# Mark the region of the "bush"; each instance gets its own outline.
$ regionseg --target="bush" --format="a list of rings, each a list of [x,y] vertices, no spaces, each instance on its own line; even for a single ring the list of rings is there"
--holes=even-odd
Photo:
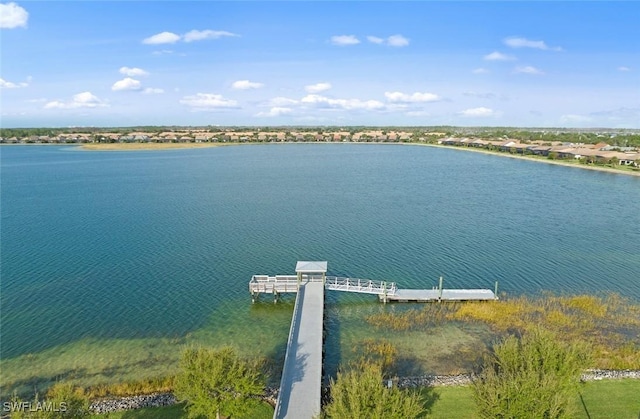
[[[336,380],[331,380],[331,402],[325,407],[325,415],[330,418],[343,419],[367,419],[374,418],[405,419],[422,417],[426,413],[425,406],[425,401],[419,393],[408,390],[401,390],[397,388],[388,388],[383,385],[383,375],[379,365],[364,365],[359,369],[355,369],[344,373],[339,372]]]
[[[184,351],[180,362],[181,372],[176,378],[175,385],[175,393],[178,399],[187,401],[188,417],[196,417],[219,418],[221,413],[227,416],[242,416],[261,403],[259,397],[264,393],[264,379],[257,364],[241,359],[232,348],[227,347],[217,350],[202,348],[190,348]]]
[[[480,416],[486,418],[559,418],[567,417],[573,401],[577,396],[581,371],[587,363],[587,351],[582,345],[565,343],[553,334],[539,329],[535,329],[519,339],[511,335],[494,347],[494,354],[486,359],[480,374],[474,379],[473,386],[474,396]]]

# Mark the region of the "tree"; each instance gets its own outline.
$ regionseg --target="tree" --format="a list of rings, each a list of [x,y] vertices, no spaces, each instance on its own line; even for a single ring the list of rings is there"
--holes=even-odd
[[[587,362],[587,351],[583,346],[573,343],[567,343],[552,334],[541,329],[535,329],[520,339],[513,336],[508,337],[495,346],[493,355],[486,359],[482,370],[473,382],[474,398],[478,407],[478,414],[485,418],[561,418],[569,416],[571,403],[577,396],[580,374]]]
[[[331,402],[325,407],[325,415],[330,418],[368,419],[373,418],[386,418],[397,419],[418,418],[426,415],[425,401],[418,392],[407,390],[401,390],[397,388],[388,388],[383,385],[383,376],[380,366],[371,364],[346,372],[338,372],[337,380],[331,380]]]
[[[257,363],[241,359],[231,347],[225,347],[218,350],[203,348],[190,348],[185,350],[180,361],[181,371],[176,379],[175,388],[175,394],[179,400],[186,400],[189,417],[194,417],[220,418],[221,413],[227,417],[246,414],[249,410],[260,403],[259,397],[264,393],[264,380]]]

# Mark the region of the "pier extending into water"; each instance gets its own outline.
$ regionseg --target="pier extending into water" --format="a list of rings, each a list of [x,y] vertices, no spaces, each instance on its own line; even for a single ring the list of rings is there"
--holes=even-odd
[[[275,408],[274,419],[286,418],[311,419],[320,415],[321,403],[323,328],[324,306],[324,290],[330,290],[377,295],[380,301],[414,302],[475,301],[487,301],[497,299],[497,282],[495,292],[487,289],[463,289],[447,290],[443,288],[443,281],[441,276],[438,288],[428,289],[398,289],[394,282],[331,276],[327,276],[327,261],[298,261],[296,267],[296,275],[254,275],[249,282],[249,290],[254,303],[262,293],[273,294],[275,303],[281,293],[297,293],[287,346],[278,399]]]

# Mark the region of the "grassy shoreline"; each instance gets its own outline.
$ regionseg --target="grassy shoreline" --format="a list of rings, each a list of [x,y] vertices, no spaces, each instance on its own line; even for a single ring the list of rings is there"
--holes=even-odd
[[[616,168],[604,166],[592,165],[586,165],[576,161],[564,160],[552,160],[545,157],[530,155],[519,155],[498,151],[494,151],[472,147],[461,147],[433,144],[427,144],[405,143],[411,145],[416,145],[464,151],[504,157],[522,160],[576,168],[609,173],[629,175],[633,176],[640,177],[640,171],[634,171],[627,167]]]
[[[637,397],[640,386],[640,380],[628,379],[607,379],[609,380],[592,381],[581,384],[579,394],[574,400],[569,417],[578,419],[585,418],[634,418],[640,408],[640,401]],[[473,418],[477,417],[475,404],[473,399],[471,386],[450,386],[430,388],[426,386],[422,391],[430,395],[435,395],[429,407],[429,418]],[[187,413],[182,402],[171,406],[128,410],[105,414],[93,414],[89,417],[97,419],[105,417],[114,418],[187,418]],[[250,417],[271,417],[274,409],[265,404]]]

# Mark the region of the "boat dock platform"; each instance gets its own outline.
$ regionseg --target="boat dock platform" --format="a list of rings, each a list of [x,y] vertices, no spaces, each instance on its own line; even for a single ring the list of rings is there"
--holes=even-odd
[[[497,282],[495,291],[483,289],[469,289],[447,290],[442,288],[443,281],[441,276],[438,289],[398,289],[395,283],[391,282],[352,278],[327,276],[327,262],[298,261],[296,267],[296,275],[254,275],[249,282],[249,290],[252,297],[252,301],[256,301],[261,293],[273,294],[275,303],[280,293],[297,293],[291,324],[279,392],[274,413],[274,419],[292,418],[299,419],[311,419],[319,416],[321,412],[321,388],[323,372],[323,341],[324,295],[325,290],[330,290],[377,295],[382,302],[396,301],[403,302],[483,301],[496,300]]]
[[[326,271],[301,273],[297,271],[298,275],[253,275],[249,283],[249,289],[253,303],[258,299],[260,294],[273,294],[275,303],[281,293],[297,293],[300,285],[308,281],[323,282],[325,290],[330,290],[356,293],[377,295],[382,303],[392,302],[426,302],[483,301],[497,300],[497,282],[495,291],[488,289],[444,289],[442,276],[438,288],[428,289],[399,289],[395,282],[345,277],[327,276]],[[307,269],[326,269],[326,262],[299,262],[297,263],[314,264]]]
[[[431,290],[403,289],[398,289],[395,294],[386,296],[388,301],[401,302],[433,302],[476,301],[488,301],[497,299],[493,291],[486,289],[435,289]]]

